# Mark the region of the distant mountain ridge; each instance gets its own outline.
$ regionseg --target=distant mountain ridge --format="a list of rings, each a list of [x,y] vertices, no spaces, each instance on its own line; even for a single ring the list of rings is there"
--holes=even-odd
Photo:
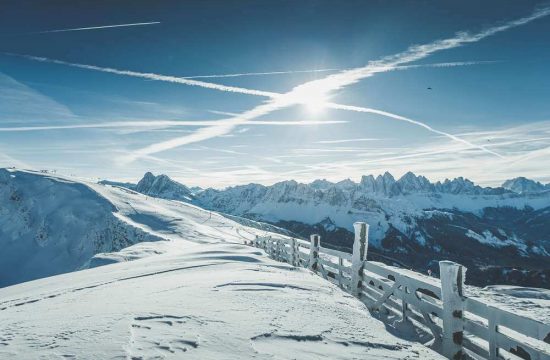
[[[324,179],[317,179],[310,183],[299,183],[294,180],[283,181],[270,186],[252,183],[245,185],[239,185],[220,190],[210,188],[206,191],[228,191],[232,189],[246,187],[267,188],[280,186],[287,183],[291,184],[304,185],[316,190],[327,190],[333,187],[346,191],[356,190],[358,188],[370,193],[392,196],[415,193],[440,193],[478,195],[496,195],[508,193],[515,193],[520,194],[550,191],[550,183],[545,184],[523,177],[519,177],[507,180],[499,187],[481,187],[465,177],[460,177],[432,183],[425,177],[421,175],[416,175],[412,172],[408,172],[397,180],[388,171],[379,176],[364,175],[358,183],[348,178],[335,183]],[[98,181],[102,184],[125,187],[142,193],[169,199],[184,200],[188,197],[203,190],[199,187],[189,188],[185,185],[178,182],[163,174],[156,176],[148,171],[137,184],[126,182],[119,182],[107,180]]]
[[[251,184],[231,187],[221,190],[209,189],[192,192],[182,184],[162,180],[171,186],[153,187],[152,180],[163,176],[146,175],[140,183],[148,184],[142,191],[150,195],[189,202],[204,208],[228,214],[270,223],[306,237],[312,233],[321,233],[323,244],[350,251],[352,241],[353,221],[365,221],[370,224],[370,244],[380,256],[390,257],[418,270],[427,270],[434,260],[446,258],[460,262],[474,269],[491,268],[492,281],[509,281],[510,273],[525,280],[525,276],[535,276],[532,286],[540,286],[541,274],[533,275],[531,270],[545,268],[550,270],[550,186],[521,177],[505,181],[501,187],[482,187],[463,177],[431,183],[426,177],[409,172],[396,180],[389,172],[376,176],[363,176],[358,183],[348,179],[335,183],[325,180],[316,180],[308,184],[299,183],[293,180],[283,181],[270,186]],[[480,283],[488,276],[472,270],[468,273]],[[519,275],[511,270],[515,268],[527,269]],[[546,282],[550,287],[550,278]]]
[[[507,180],[501,186],[506,189],[520,194],[525,193],[532,193],[550,190],[550,184],[543,185],[542,183],[523,177],[518,177],[513,179]]]

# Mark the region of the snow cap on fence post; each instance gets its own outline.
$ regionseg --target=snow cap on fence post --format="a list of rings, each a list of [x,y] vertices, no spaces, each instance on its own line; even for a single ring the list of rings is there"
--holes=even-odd
[[[352,295],[358,297],[360,293],[364,264],[367,258],[368,242],[368,233],[369,225],[364,222],[355,222],[354,225],[355,235],[353,247],[351,271],[351,282],[350,291]]]
[[[461,265],[450,261],[439,261],[440,270],[441,288],[443,307],[443,312],[442,316],[443,324],[443,336],[442,343],[443,349],[443,354],[450,359],[458,359],[462,358],[463,352],[462,348],[463,332],[463,319],[464,305],[463,294],[465,275],[467,269]]]
[[[309,264],[308,268],[311,270],[316,271],[318,268],[318,262],[320,247],[320,235],[316,234],[314,234],[310,236],[310,245]]]

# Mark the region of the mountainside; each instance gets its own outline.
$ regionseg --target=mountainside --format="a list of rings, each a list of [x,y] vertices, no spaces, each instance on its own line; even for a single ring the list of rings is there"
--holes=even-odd
[[[285,181],[268,187],[254,184],[219,190],[210,189],[197,194],[197,201],[201,206],[219,211],[269,222],[306,236],[314,232],[321,233],[324,243],[350,251],[352,242],[352,224],[356,221],[365,221],[370,224],[370,244],[373,248],[373,255],[384,256],[422,271],[429,269],[437,270],[433,265],[434,260],[445,258],[460,262],[471,268],[468,279],[473,283],[484,285],[495,281],[536,286],[550,286],[550,191],[543,187],[528,187],[494,188],[483,188],[464,178],[432,183],[425,178],[409,172],[396,181],[389,173],[376,177],[364,175],[358,184],[348,180],[333,184],[327,181],[317,181],[311,184],[301,184],[294,181]]]
[[[192,202],[205,208],[274,224],[306,237],[313,233],[321,233],[323,244],[350,251],[353,237],[352,223],[356,221],[365,221],[370,224],[369,236],[372,256],[385,258],[422,271],[432,268],[435,260],[446,258],[460,262],[470,267],[469,281],[481,285],[497,282],[550,287],[550,187],[524,178],[508,180],[499,188],[480,187],[467,179],[461,178],[433,183],[426,178],[409,172],[396,181],[389,172],[379,176],[363,176],[359,184],[348,179],[335,183],[324,180],[317,180],[309,184],[286,181],[269,186],[254,184],[233,187],[222,190],[209,189],[195,193]]]
[[[540,192],[546,190],[550,190],[550,184],[544,185],[539,182],[536,182],[532,180],[528,179],[524,177],[519,177],[512,179],[508,180],[503,183],[502,187],[517,193]]]
[[[51,275],[72,271],[85,267],[138,258],[146,253],[156,253],[200,243],[227,241],[240,242],[266,233],[261,224],[249,222],[244,225],[211,211],[207,211],[190,204],[153,198],[121,187],[88,183],[64,177],[28,171],[0,169],[0,287]],[[138,254],[128,250],[108,255],[101,253],[118,251],[141,241]],[[160,240],[162,244],[151,247],[147,242]],[[276,229],[272,225],[268,231]]]

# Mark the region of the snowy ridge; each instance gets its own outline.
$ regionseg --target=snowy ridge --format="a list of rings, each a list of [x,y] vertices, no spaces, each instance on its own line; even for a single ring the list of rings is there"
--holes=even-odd
[[[262,251],[244,245],[217,243],[185,248],[178,254],[165,254],[42,279],[0,289],[0,359],[34,358],[125,359],[280,359],[296,358],[310,360],[322,358],[341,359],[443,359],[438,354],[421,345],[397,338],[385,330],[383,324],[370,316],[362,303],[308,271],[270,260]]]
[[[133,260],[147,255],[173,251],[200,243],[207,243],[224,241],[239,242],[264,234],[268,231],[247,227],[211,211],[205,210],[191,204],[149,197],[126,188],[90,183],[55,175],[11,169],[0,169],[0,283],[0,287],[20,282],[71,271],[85,267],[101,265],[113,262]],[[141,241],[140,251],[125,250],[115,253]],[[146,243],[160,240],[162,244],[151,246]]]

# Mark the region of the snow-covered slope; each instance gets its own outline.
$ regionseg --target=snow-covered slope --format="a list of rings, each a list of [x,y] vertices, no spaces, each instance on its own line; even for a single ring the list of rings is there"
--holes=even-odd
[[[397,338],[386,331],[383,324],[371,317],[362,303],[311,272],[271,260],[258,249],[237,244],[217,243],[181,248],[180,252],[149,257],[131,262],[115,264],[39,280],[0,289],[0,359],[55,359],[60,358],[101,359],[305,359],[443,359],[428,348]]]
[[[238,242],[253,238],[255,234],[265,234],[265,231],[245,226],[211,211],[207,211],[190,204],[153,198],[121,187],[102,185],[48,174],[0,168],[0,287],[34,279],[110,262],[134,259],[148,253],[144,250],[134,254],[127,252],[106,256],[98,255],[92,259],[98,253],[117,251],[139,242],[167,240],[150,250],[152,254],[194,244],[225,241]],[[142,250],[148,247],[145,243]]]

